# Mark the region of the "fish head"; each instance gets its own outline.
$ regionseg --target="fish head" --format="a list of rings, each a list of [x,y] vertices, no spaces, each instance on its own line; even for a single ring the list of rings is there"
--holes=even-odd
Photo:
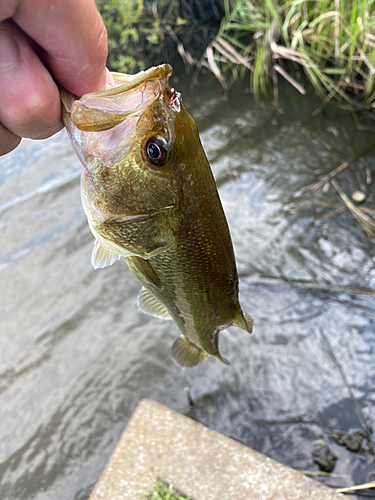
[[[173,69],[167,63],[133,75],[113,73],[115,85],[101,92],[86,94],[79,100],[64,90],[61,91],[64,122],[76,153],[84,167],[82,179],[82,201],[89,219],[103,222],[113,217],[120,217],[130,213],[141,214],[181,204],[183,193],[185,200],[201,189],[216,191],[209,165],[201,145],[196,125],[182,104],[180,93],[170,87],[168,81]]]

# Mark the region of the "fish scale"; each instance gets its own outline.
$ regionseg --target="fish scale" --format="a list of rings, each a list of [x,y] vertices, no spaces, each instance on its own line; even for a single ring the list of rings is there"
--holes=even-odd
[[[114,264],[122,255],[135,276],[143,286],[138,301],[141,310],[161,318],[172,318],[183,335],[172,345],[172,356],[182,366],[194,366],[212,355],[226,363],[218,351],[219,332],[232,324],[251,333],[253,321],[250,316],[242,312],[238,296],[238,278],[231,238],[214,179],[194,122],[181,103],[180,94],[168,86],[168,79],[173,69],[168,65],[162,65],[133,76],[113,74],[115,86],[102,92],[87,94],[78,100],[62,89],[63,118],[74,148],[83,165],[82,199],[90,228],[96,239],[92,260],[95,268]]]

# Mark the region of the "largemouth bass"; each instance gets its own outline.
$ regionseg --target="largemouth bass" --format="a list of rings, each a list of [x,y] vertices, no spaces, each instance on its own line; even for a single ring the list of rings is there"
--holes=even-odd
[[[242,312],[238,297],[238,277],[230,234],[211,170],[200,141],[196,125],[182,104],[180,94],[168,85],[168,79],[172,73],[172,68],[165,64],[134,75],[112,73],[115,85],[101,92],[86,94],[79,101],[66,91],[61,90],[64,122],[74,148],[84,167],[81,182],[81,197],[90,228],[95,238],[92,262],[95,268],[105,267],[124,257],[131,271],[143,286],[138,299],[138,305],[142,311],[163,318],[172,318],[183,335],[172,345],[172,357],[182,366],[192,367],[213,355],[226,363],[220,354],[218,344],[220,331],[234,325],[251,333],[253,322],[250,316]]]

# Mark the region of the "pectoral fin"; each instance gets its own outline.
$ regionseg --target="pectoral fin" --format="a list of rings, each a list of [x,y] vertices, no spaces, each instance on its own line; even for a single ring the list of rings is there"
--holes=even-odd
[[[238,318],[233,322],[233,326],[236,326],[248,332],[248,333],[252,333],[254,320],[253,319],[249,314],[245,313],[243,314],[242,314],[240,318]]]
[[[175,341],[172,347],[172,356],[175,361],[182,367],[192,367],[207,359],[210,355],[204,351],[200,349],[193,344],[188,341],[185,337],[181,337]]]
[[[96,240],[93,249],[91,261],[93,266],[95,269],[102,268],[106,267],[111,265],[120,259],[120,255],[114,252],[110,251],[106,249]]]
[[[137,300],[137,304],[140,310],[145,313],[155,316],[162,319],[171,319],[170,315],[162,303],[150,292],[146,288],[142,287]]]

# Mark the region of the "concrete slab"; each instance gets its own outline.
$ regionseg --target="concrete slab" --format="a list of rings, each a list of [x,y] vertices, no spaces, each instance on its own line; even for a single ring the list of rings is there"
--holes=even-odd
[[[153,401],[144,400],[139,403],[118,444],[90,497],[89,500],[109,500],[140,499],[143,492],[150,491],[159,477],[197,500],[338,500],[347,498],[334,492],[327,487],[253,450]]]

